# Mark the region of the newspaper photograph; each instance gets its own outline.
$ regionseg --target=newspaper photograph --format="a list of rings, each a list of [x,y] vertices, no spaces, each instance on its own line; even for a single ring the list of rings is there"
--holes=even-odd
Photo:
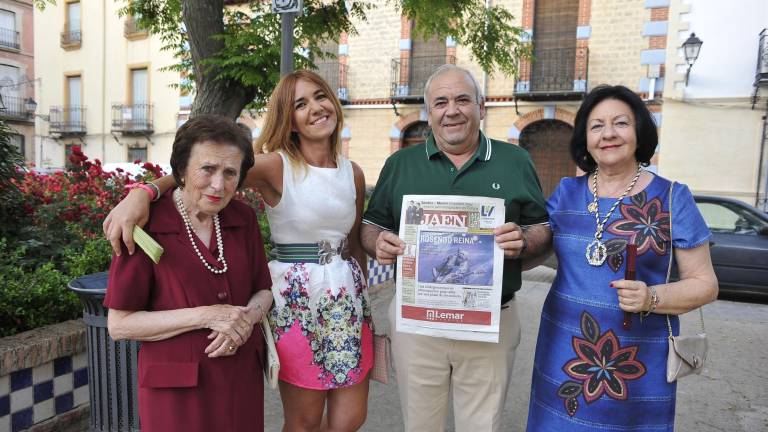
[[[452,339],[498,342],[503,264],[503,251],[494,241],[493,229],[503,224],[505,209],[503,199],[482,197],[421,195],[405,195],[403,199],[399,237],[405,242],[405,253],[398,258],[396,284],[396,327],[398,331]]]

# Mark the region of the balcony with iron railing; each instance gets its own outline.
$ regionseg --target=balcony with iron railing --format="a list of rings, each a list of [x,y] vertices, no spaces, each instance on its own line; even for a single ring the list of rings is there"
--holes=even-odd
[[[558,48],[538,51],[531,61],[529,80],[517,80],[515,86],[515,97],[522,100],[581,100],[585,95],[588,88],[588,72],[589,52],[587,48]]]
[[[126,104],[112,103],[112,114],[111,131],[121,133],[127,135],[151,135],[154,131],[153,127],[152,112],[153,105],[148,103]]]
[[[34,115],[34,109],[30,109],[28,102],[29,98],[18,97],[6,95],[0,95],[2,102],[2,107],[0,110],[0,118],[12,121],[33,121]]]
[[[86,135],[86,124],[85,120],[86,110],[84,107],[76,106],[68,106],[66,107],[51,107],[49,113],[49,118],[50,126],[49,130],[51,134],[66,135]]]
[[[82,42],[82,34],[80,29],[66,29],[62,31],[60,41],[61,47],[69,49],[76,48],[80,47]]]
[[[331,89],[335,91],[337,96],[342,103],[346,103],[350,100],[349,98],[347,82],[348,72],[348,66],[337,61],[316,62],[317,72],[329,85]]]
[[[441,55],[439,56],[421,56],[406,58],[398,58],[392,59],[391,68],[391,99],[403,102],[408,102],[419,103],[423,102],[423,96],[426,82],[433,72],[439,67],[446,64],[455,64],[455,56],[449,55]]]
[[[0,28],[0,48],[16,50],[20,50],[20,43],[19,32],[12,29],[4,28]]]

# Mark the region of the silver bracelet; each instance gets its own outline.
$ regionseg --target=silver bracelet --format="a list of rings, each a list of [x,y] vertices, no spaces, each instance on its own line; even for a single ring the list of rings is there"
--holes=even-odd
[[[651,302],[648,311],[643,313],[643,316],[647,317],[650,314],[654,312],[660,301],[660,299],[654,286],[647,286],[648,289],[651,293]]]
[[[151,202],[155,202],[159,200],[161,195],[160,192],[159,187],[152,182],[148,181],[143,183],[145,184],[151,188],[155,192],[154,196],[151,200]]]

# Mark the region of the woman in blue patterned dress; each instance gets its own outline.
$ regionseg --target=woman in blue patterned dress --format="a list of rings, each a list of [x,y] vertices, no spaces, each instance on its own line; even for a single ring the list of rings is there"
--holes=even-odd
[[[679,331],[678,315],[713,301],[717,295],[717,282],[710,259],[708,242],[710,234],[687,187],[644,170],[649,164],[658,142],[656,127],[646,106],[635,93],[623,86],[598,86],[586,97],[576,116],[570,152],[577,164],[587,175],[563,179],[548,201],[554,249],[559,263],[557,274],[543,308],[534,364],[527,431],[531,432],[548,431],[673,431],[676,384],[666,382],[667,335],[667,314],[671,321],[674,335]],[[637,247],[636,280],[624,280],[627,244]],[[667,270],[672,249],[680,276],[679,282],[666,283]],[[628,329],[623,324],[625,313],[632,313]],[[670,217],[670,195],[673,205]]]

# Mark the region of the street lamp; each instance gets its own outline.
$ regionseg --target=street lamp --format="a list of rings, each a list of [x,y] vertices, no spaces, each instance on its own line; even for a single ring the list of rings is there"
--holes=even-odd
[[[36,109],[38,106],[37,102],[31,97],[29,97],[24,99],[24,108],[27,113],[31,116],[40,118],[45,121],[49,121],[50,117],[48,115],[38,114],[36,113]]]
[[[24,100],[24,107],[27,113],[35,113],[38,104],[35,102],[33,98],[29,97]]]
[[[691,33],[687,40],[682,44],[686,61],[688,65],[686,73],[685,85],[687,86],[689,77],[690,71],[693,65],[697,59],[699,55],[701,47],[703,43],[698,37],[696,37],[695,33]]]

